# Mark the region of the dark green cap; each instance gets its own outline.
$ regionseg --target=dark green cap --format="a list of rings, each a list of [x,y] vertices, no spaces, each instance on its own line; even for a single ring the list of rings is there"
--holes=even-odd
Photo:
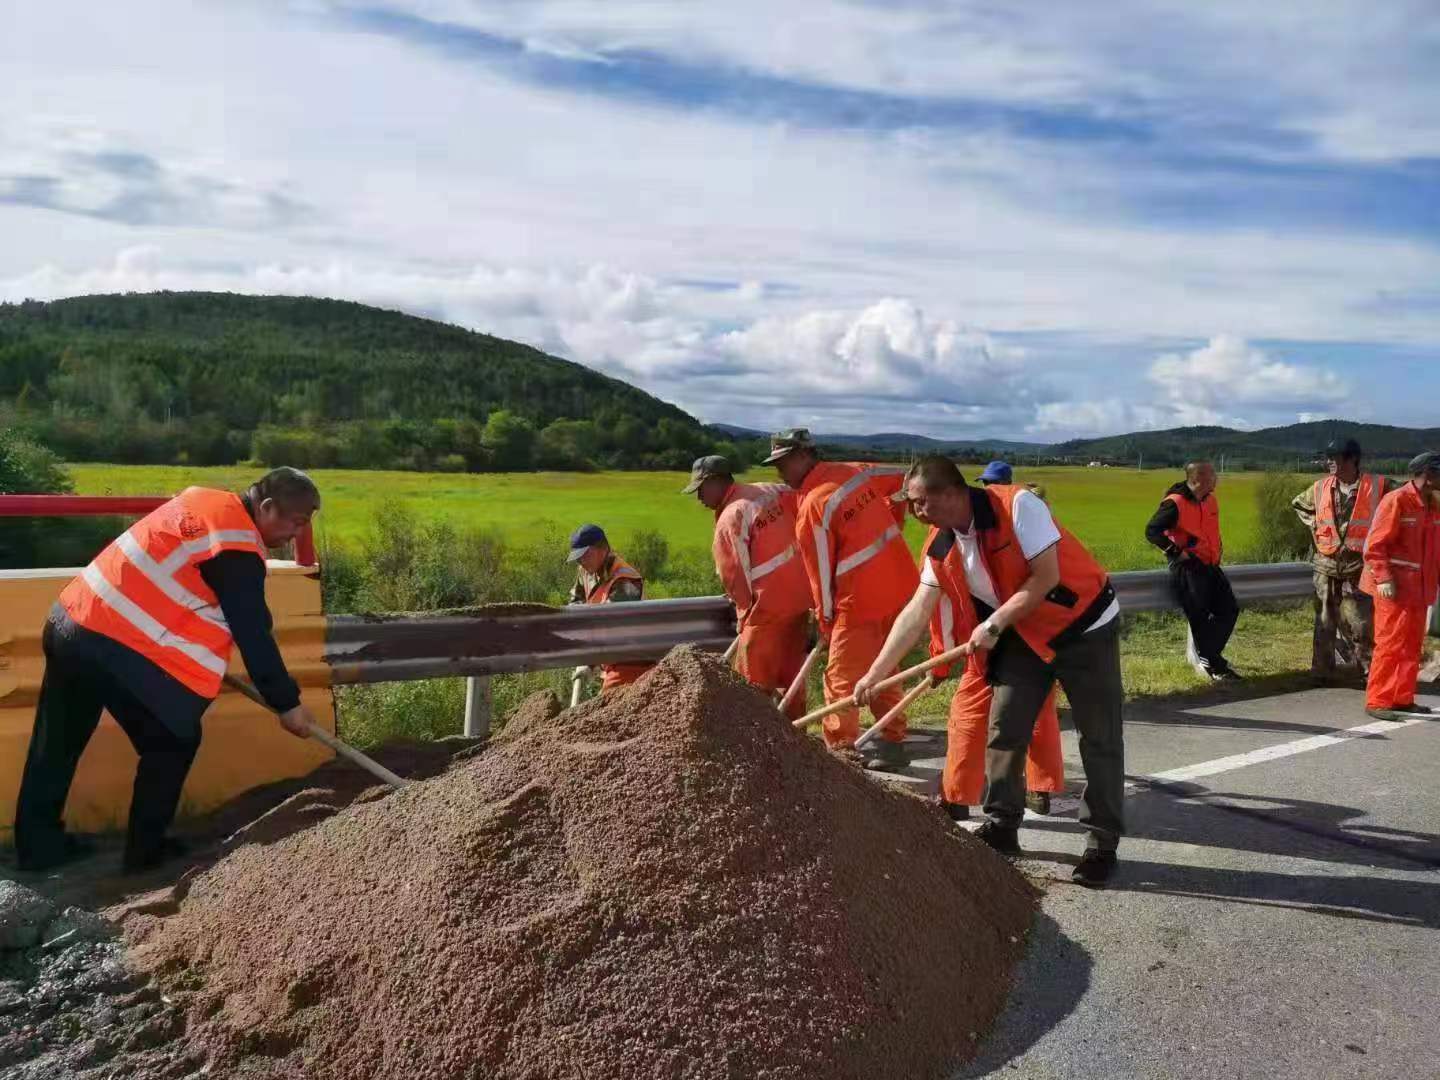
[[[682,489],[682,494],[691,494],[698,490],[701,485],[705,480],[715,476],[733,476],[733,469],[727,458],[719,455],[710,455],[696,459],[692,466],[690,483]]]

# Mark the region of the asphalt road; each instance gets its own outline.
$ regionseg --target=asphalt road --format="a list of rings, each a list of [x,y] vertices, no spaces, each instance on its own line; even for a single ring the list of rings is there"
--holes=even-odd
[[[1027,814],[1021,868],[1047,883],[1042,912],[1002,1017],[962,1077],[1112,1080],[1264,1078],[1426,1080],[1440,1079],[1440,784],[1440,719],[1393,726],[1366,718],[1358,689],[1317,689],[1271,696],[1234,695],[1201,703],[1134,706],[1127,713],[1128,827],[1120,869],[1109,890],[1090,891],[1068,884],[1069,868],[1084,846],[1070,799],[1048,819]],[[944,741],[919,738],[910,783],[933,785]],[[1076,791],[1082,778],[1073,732],[1065,732],[1067,773]],[[1422,694],[1419,700],[1440,710],[1440,696]]]

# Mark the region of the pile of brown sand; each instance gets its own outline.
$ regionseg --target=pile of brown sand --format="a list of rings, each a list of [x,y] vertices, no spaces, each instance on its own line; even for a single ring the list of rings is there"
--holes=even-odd
[[[188,1015],[187,1040],[205,1051],[216,1073],[263,1077],[674,1080],[814,1078],[940,1078],[967,1057],[1001,1006],[1033,912],[1034,894],[1011,867],[914,796],[883,788],[794,730],[716,658],[682,648],[623,694],[548,717],[546,708],[511,726],[489,749],[429,781],[348,809],[284,840],[241,847],[191,883],[175,915],[130,919],[135,963],[155,973]]]

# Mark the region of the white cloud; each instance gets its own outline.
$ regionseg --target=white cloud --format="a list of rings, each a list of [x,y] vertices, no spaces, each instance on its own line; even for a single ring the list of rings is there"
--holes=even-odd
[[[714,419],[852,430],[899,428],[945,434],[1073,433],[1197,422],[1270,421],[1268,401],[1241,399],[1199,371],[1187,352],[1222,326],[1242,340],[1393,343],[1432,356],[1440,338],[1440,305],[1385,306],[1377,296],[1427,296],[1440,273],[1433,233],[1248,218],[1245,226],[1184,213],[1190,198],[1243,201],[1242,183],[1164,159],[1162,151],[1229,152],[1280,161],[1330,154],[1372,163],[1426,149],[1426,117],[1436,74],[1419,71],[1403,18],[1336,0],[1325,20],[1221,0],[1205,5],[1126,2],[1114,20],[1059,6],[1039,16],[987,5],[799,1],[782,15],[756,0],[731,5],[417,0],[411,9],[521,38],[532,52],[608,66],[617,50],[918,98],[947,94],[1025,110],[1072,104],[1071,117],[1142,121],[1165,145],[1133,144],[1123,165],[1092,140],[1022,136],[1002,127],[829,130],[524,84],[488,67],[326,21],[334,3],[216,5],[154,0],[137,5],[96,5],[82,22],[58,5],[19,5],[0,40],[8,100],[0,109],[0,173],[54,176],[57,207],[0,204],[0,290],[9,297],[157,288],[208,288],[340,296],[446,318],[595,365]],[[1246,346],[1238,361],[1223,348],[1207,359],[1276,399],[1286,413],[1372,410],[1419,421],[1424,401],[1385,377],[1357,379],[1353,395],[1298,393],[1291,347],[1269,346],[1275,361]],[[170,191],[200,190],[210,200],[171,198],[168,215],[94,216],[114,203],[116,178],[84,157],[95,150],[156,163]],[[1098,343],[1062,372],[1039,337]],[[277,192],[315,212],[303,221],[266,218],[264,196]],[[1162,193],[1171,214],[1149,217],[1141,196]],[[1272,63],[1275,39],[1292,41],[1284,66]]]
[[[1222,409],[1257,405],[1278,412],[1288,412],[1298,407],[1336,405],[1348,400],[1352,388],[1341,376],[1322,368],[1300,366],[1268,357],[1264,352],[1231,335],[1222,334],[1211,338],[1207,344],[1186,354],[1168,354],[1157,358],[1148,371],[1148,380],[1162,391],[1165,403],[1186,423],[1203,424],[1221,422]]]

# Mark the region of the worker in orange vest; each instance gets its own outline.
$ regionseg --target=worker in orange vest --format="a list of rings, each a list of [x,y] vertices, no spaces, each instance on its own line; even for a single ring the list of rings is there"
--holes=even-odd
[[[798,675],[809,648],[810,587],[795,543],[797,493],[781,484],[738,484],[729,461],[721,456],[705,456],[693,462],[690,482],[683,490],[716,514],[712,556],[724,590],[736,607],[738,640],[735,655],[736,669],[744,678],[763,690],[785,692]],[[803,687],[786,708],[793,719],[806,712]]]
[[[775,434],[766,464],[774,464],[783,482],[800,493],[795,536],[809,581],[820,631],[827,643],[828,659],[823,683],[828,704],[849,696],[882,647],[894,620],[919,581],[916,568],[902,533],[904,507],[891,499],[899,492],[904,473],[903,467],[863,467],[823,461],[807,429],[793,429]],[[897,717],[868,749],[866,766],[877,769],[897,769],[908,763],[903,749],[906,727],[904,717]],[[859,709],[847,708],[824,718],[824,739],[831,748],[853,747],[859,733]],[[876,696],[869,706],[877,719],[896,706],[904,692],[897,688]]]
[[[1240,679],[1223,654],[1236,624],[1240,608],[1221,565],[1223,550],[1218,502],[1215,492],[1218,475],[1209,461],[1195,461],[1185,466],[1185,479],[1171,487],[1145,528],[1145,538],[1165,554],[1170,566],[1172,591],[1188,620],[1190,631],[1186,657],[1199,675],[1214,682]]]
[[[643,599],[644,583],[640,572],[620,558],[611,548],[604,532],[597,524],[587,524],[579,527],[571,534],[568,561],[578,565],[577,579],[569,598],[571,604],[600,604],[614,602],[637,601]],[[654,663],[617,663],[601,665],[601,693],[605,694],[632,683],[653,667]]]
[[[1440,452],[1427,452],[1410,461],[1410,482],[1381,498],[1366,544],[1360,588],[1375,601],[1375,643],[1366,696],[1366,713],[1379,719],[1394,720],[1434,711],[1414,701],[1426,627],[1427,607],[1436,603],[1440,582]]]
[[[944,597],[959,602],[956,621],[975,624],[967,642],[983,659],[983,669],[968,669],[961,683],[983,676],[991,686],[984,808],[989,818],[974,835],[1004,855],[1019,854],[1018,828],[1024,809],[1026,755],[1040,710],[1058,680],[1068,696],[1087,779],[1079,818],[1089,833],[1086,851],[1071,877],[1079,884],[1103,887],[1114,871],[1119,840],[1123,833],[1124,757],[1119,641],[1119,605],[1107,574],[1073,535],[1057,524],[1043,500],[1024,487],[998,484],[982,489],[969,487],[953,461],[932,454],[914,463],[905,479],[905,494],[915,518],[933,527],[925,550],[928,578],[939,586],[915,590],[872,666],[855,687],[856,700],[869,700],[872,686],[892,672],[929,623]]]
[[[1368,677],[1373,649],[1373,602],[1359,587],[1365,543],[1380,499],[1394,486],[1385,476],[1361,471],[1361,447],[1354,438],[1328,444],[1325,453],[1329,475],[1313,483],[1292,500],[1292,507],[1312,534],[1315,611],[1311,671],[1318,679],[1329,680],[1340,670]]]
[[[283,467],[266,474],[242,495],[192,486],[140,520],[108,546],[64,589],[47,620],[41,640],[47,664],[14,818],[18,867],[41,871],[87,853],[89,844],[64,830],[62,812],[80,758],[105,709],[120,724],[139,755],[122,866],[128,873],[150,869],[183,847],[165,836],[201,738],[201,717],[218,692],[236,643],[253,682],[289,733],[306,738],[310,718],[274,640],[264,593],[267,549],[284,545],[302,531],[320,505],[318,490],[306,474]]]

